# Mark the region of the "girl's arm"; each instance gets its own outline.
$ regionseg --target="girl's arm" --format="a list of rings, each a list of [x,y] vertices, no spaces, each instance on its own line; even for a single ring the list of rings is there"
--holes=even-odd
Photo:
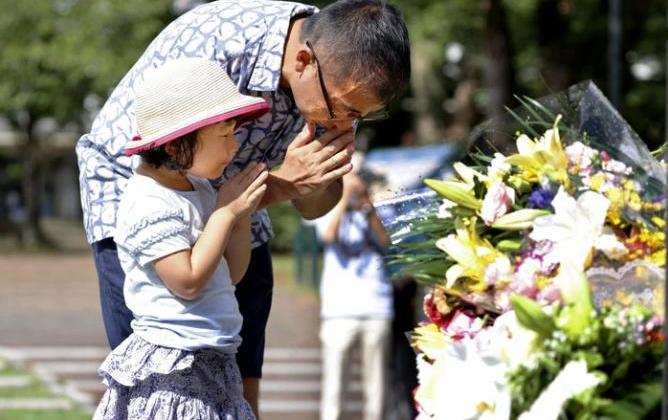
[[[155,268],[160,278],[172,292],[179,297],[188,300],[196,299],[200,295],[219,264],[232,236],[232,231],[239,220],[249,216],[255,209],[266,189],[265,183],[267,175],[264,165],[253,164],[223,184],[218,191],[218,203],[217,208],[210,217],[200,237],[192,248],[169,255],[155,261]]]
[[[236,219],[234,215],[219,208],[210,217],[200,237],[191,249],[180,251],[162,258],[155,262],[155,268],[159,276],[172,293],[183,299],[192,300],[199,296],[220,263],[221,258],[230,238]]]
[[[230,272],[232,283],[236,284],[241,281],[247,270],[250,259],[251,249],[251,217],[247,216],[238,221],[232,230],[228,245],[224,253]]]

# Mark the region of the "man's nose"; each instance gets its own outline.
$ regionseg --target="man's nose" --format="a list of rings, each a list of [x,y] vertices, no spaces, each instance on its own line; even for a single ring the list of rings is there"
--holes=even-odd
[[[351,128],[356,128],[358,124],[358,120],[354,118],[349,119],[343,119],[329,120],[321,122],[317,122],[316,127],[317,125],[317,135],[325,131],[335,129],[342,131],[345,131]]]
[[[357,119],[353,118],[347,118],[349,119],[339,120],[335,122],[336,127],[342,130],[346,130],[357,126]]]

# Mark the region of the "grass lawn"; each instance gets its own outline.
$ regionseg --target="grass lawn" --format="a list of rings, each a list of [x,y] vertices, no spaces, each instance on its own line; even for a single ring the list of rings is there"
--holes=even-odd
[[[307,261],[306,269],[307,271],[306,276],[307,278],[305,282],[301,283],[298,281],[297,270],[297,264],[296,257],[292,254],[282,254],[272,253],[272,262],[275,284],[277,286],[288,288],[292,288],[308,294],[318,295],[318,288],[311,283],[310,276],[311,272],[310,261]],[[323,264],[319,261],[319,267]],[[318,268],[318,274],[320,269]]]
[[[295,278],[295,259],[292,254],[278,254],[272,253],[272,264],[274,275],[277,281],[288,283],[294,282]]]
[[[91,420],[92,415],[79,410],[0,410],[0,420]]]
[[[4,363],[0,363],[0,377],[17,376],[29,376],[31,379],[27,385],[22,387],[0,387],[0,400],[11,399],[34,399],[63,398],[50,392],[46,386],[39,381],[39,379],[25,371],[15,369]],[[0,420],[90,420],[91,414],[77,408],[73,404],[73,408],[69,410],[57,409],[52,410],[18,409],[5,410],[0,408]]]

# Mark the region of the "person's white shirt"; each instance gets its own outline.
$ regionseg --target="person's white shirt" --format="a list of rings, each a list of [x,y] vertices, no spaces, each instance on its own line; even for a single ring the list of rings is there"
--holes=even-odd
[[[392,286],[389,280],[381,248],[373,233],[366,212],[348,210],[344,215],[340,224],[336,243],[324,244],[323,269],[320,288],[321,306],[321,315],[322,319],[341,318],[363,318],[386,319],[393,317],[393,307]],[[335,211],[331,211],[314,222],[320,240],[332,220]]]

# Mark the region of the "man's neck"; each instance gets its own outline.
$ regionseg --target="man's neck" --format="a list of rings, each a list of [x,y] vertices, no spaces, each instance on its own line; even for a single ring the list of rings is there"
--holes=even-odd
[[[279,83],[279,87],[286,92],[291,92],[289,76],[295,73],[290,70],[295,67],[295,61],[296,53],[302,45],[300,38],[304,20],[304,17],[299,17],[292,20],[290,23],[283,53],[283,59],[281,67],[281,75]]]

